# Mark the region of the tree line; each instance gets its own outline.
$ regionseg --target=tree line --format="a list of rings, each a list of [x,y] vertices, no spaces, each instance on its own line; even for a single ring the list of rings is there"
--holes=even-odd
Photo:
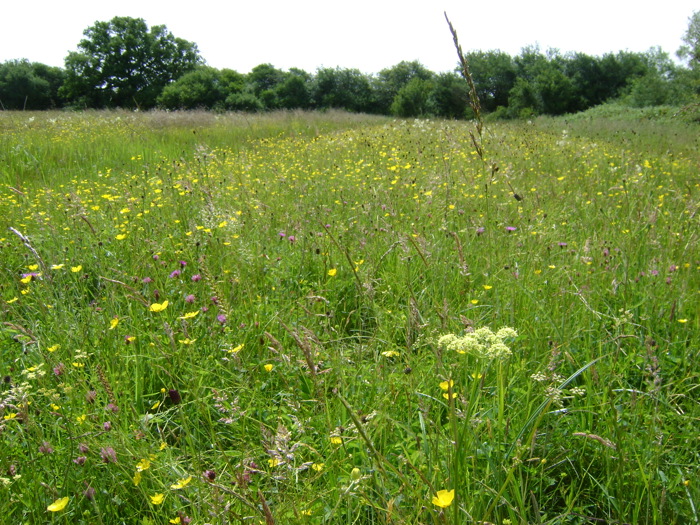
[[[165,26],[148,27],[143,19],[117,17],[107,22],[98,22],[86,29],[77,49],[67,55],[64,69],[22,59],[0,63],[0,104],[1,109],[30,110],[73,108],[205,109],[224,111],[260,111],[280,109],[344,109],[348,111],[411,117],[470,118],[466,83],[458,72],[434,73],[416,61],[403,61],[376,74],[366,74],[351,68],[319,68],[313,74],[296,68],[283,71],[268,63],[258,65],[246,74],[229,69],[217,69],[206,65],[195,43],[174,37]],[[597,56],[528,47],[515,57],[500,51],[474,51],[466,54],[483,111],[497,118],[523,118],[541,114],[558,115],[581,111],[611,100],[618,100],[636,107],[666,104],[679,105],[695,102],[700,94],[700,15],[700,10],[692,15],[678,55],[686,63],[678,65],[659,47],[643,53],[624,51]]]

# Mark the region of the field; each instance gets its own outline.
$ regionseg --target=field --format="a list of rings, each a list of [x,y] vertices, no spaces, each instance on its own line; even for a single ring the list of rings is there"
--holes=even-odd
[[[336,113],[276,113],[256,115],[162,112],[0,113],[0,514],[3,523],[138,524],[512,524],[699,523],[700,305],[700,127],[672,118],[601,116],[489,124],[480,137],[470,122],[401,120]]]

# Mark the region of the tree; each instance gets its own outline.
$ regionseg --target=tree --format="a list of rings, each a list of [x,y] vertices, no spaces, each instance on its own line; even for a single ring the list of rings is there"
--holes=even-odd
[[[700,11],[698,11],[693,13],[689,19],[689,24],[685,34],[682,38],[684,44],[677,52],[678,57],[687,61],[691,68],[700,68]]]
[[[197,108],[214,109],[223,109],[227,97],[232,94],[241,92],[244,87],[244,75],[229,69],[219,70],[205,65],[185,74],[174,82],[166,86],[157,100],[160,106],[170,109],[193,109]]]
[[[79,50],[69,53],[65,60],[67,78],[62,89],[65,96],[81,105],[93,107],[136,107],[149,108],[154,106],[157,98],[165,86],[203,63],[195,44],[175,37],[162,25],[149,28],[144,20],[127,17],[116,17],[108,22],[97,22],[83,32],[85,37],[78,45]]]
[[[374,81],[374,87],[376,102],[376,111],[385,114],[389,113],[393,103],[400,90],[415,78],[422,80],[430,80],[434,77],[434,73],[427,69],[419,61],[402,61],[394,66],[381,70]]]
[[[63,81],[63,71],[59,68],[52,67],[39,63],[30,63],[27,59],[8,61],[0,65],[0,108],[23,110],[21,109],[39,110],[48,109],[60,106],[60,99],[58,95],[58,90]]]
[[[508,98],[510,90],[514,87],[516,78],[515,65],[512,58],[507,53],[500,51],[470,52],[466,55],[472,77],[482,109],[486,112],[493,112],[499,107],[504,107],[508,105]]]
[[[333,108],[357,112],[370,112],[373,105],[373,92],[368,78],[357,69],[334,68],[319,68],[315,76],[312,93],[316,107],[324,109]]]

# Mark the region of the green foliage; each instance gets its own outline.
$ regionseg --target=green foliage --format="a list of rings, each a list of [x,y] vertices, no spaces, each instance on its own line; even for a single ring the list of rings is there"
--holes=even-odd
[[[166,86],[157,100],[159,106],[171,109],[190,109],[203,108],[207,109],[224,108],[227,97],[243,92],[245,84],[245,76],[230,69],[219,70],[209,67],[200,67],[195,70],[185,74],[174,82]]]
[[[65,60],[66,80],[62,89],[63,95],[77,105],[92,107],[131,107],[149,108],[155,106],[157,98],[165,86],[185,73],[196,68],[202,61],[195,44],[175,37],[163,26],[153,26],[150,30],[144,20],[127,17],[116,17],[108,22],[98,22],[85,30],[84,37],[78,45],[79,50],[69,53]]]
[[[321,109],[337,108],[357,112],[371,112],[374,106],[374,95],[368,77],[356,69],[338,68],[319,68],[315,75],[312,90],[312,97],[315,107]]]
[[[63,81],[64,75],[62,69],[50,67],[39,63],[31,63],[27,60],[14,60],[0,64],[0,103],[4,109],[20,109],[39,110],[55,108],[61,106],[61,101],[58,95],[58,90]]]

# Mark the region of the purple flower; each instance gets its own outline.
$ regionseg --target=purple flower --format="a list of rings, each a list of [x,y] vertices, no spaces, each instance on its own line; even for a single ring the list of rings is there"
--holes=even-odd
[[[85,457],[87,456],[80,456],[73,459],[73,461],[76,465],[83,466],[87,458]]]
[[[86,400],[87,402],[93,404],[97,396],[97,392],[93,390],[89,391],[88,391],[86,395]]]
[[[291,242],[289,243],[294,243],[296,239],[295,236],[292,235],[288,237],[288,240]]]
[[[676,265],[671,265],[669,268],[669,273],[671,273],[675,272],[678,268]]]
[[[87,444],[81,443],[80,445],[79,443],[78,449],[80,453],[85,454],[89,451],[89,448]]]
[[[110,431],[112,427],[112,425],[110,421],[105,421],[102,426],[104,431]]]
[[[152,257],[154,261],[160,260],[159,259],[159,255],[158,254],[154,254]]]
[[[149,277],[145,277],[142,279],[142,283],[144,284],[148,284],[152,282],[152,279]]]
[[[106,407],[105,409],[114,413],[118,413],[119,411],[119,407],[113,403],[109,403]]]
[[[222,325],[226,323],[227,319],[225,315],[224,314],[220,314],[218,315],[217,316],[217,321],[222,324]]]
[[[88,485],[87,486],[87,487],[83,494],[85,498],[89,501],[93,501],[94,500],[95,490],[94,488]]]
[[[115,450],[111,447],[105,447],[101,449],[100,455],[104,463],[117,463],[117,458]]]
[[[278,234],[280,238],[283,238],[287,235],[283,232],[279,232],[279,234]]]
[[[559,241],[558,246],[562,248],[568,246],[568,243],[564,242],[560,242]]]
[[[191,279],[193,282],[197,282],[201,280],[202,278],[203,277],[199,274],[196,274],[192,276]]]
[[[485,232],[485,228],[483,227],[478,227],[476,230],[477,235],[480,235],[484,233]]]
[[[181,275],[181,271],[179,269],[175,269],[170,275],[170,278],[175,278],[180,276]]]
[[[194,295],[192,294],[190,294],[185,297],[185,302],[189,304],[193,303],[196,299]]]
[[[178,390],[174,389],[170,389],[168,392],[168,395],[170,399],[173,404],[179,404],[181,401],[181,396]]]
[[[508,226],[505,228],[507,232],[512,232],[517,230],[517,227],[512,226]]]
[[[39,448],[39,451],[44,454],[50,454],[54,452],[54,450],[51,446],[49,442],[46,441],[45,440]]]
[[[56,367],[53,368],[53,371],[56,376],[61,376],[65,370],[65,366],[63,363],[59,363]]]
[[[211,482],[215,480],[216,476],[216,474],[214,470],[205,470],[203,473],[203,478],[207,481]]]
[[[183,268],[188,264],[186,263],[188,262],[180,260],[182,261],[179,261],[179,263],[181,267],[182,268]]]

